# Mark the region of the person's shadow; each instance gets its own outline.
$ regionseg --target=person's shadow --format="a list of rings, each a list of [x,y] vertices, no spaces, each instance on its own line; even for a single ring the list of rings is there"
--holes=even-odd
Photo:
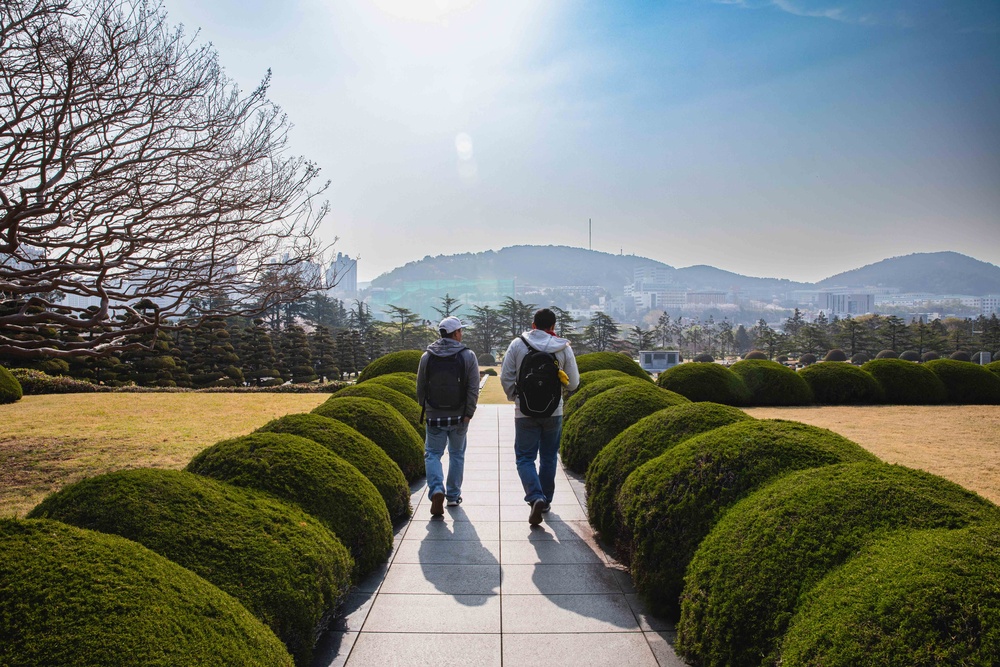
[[[467,514],[459,507],[448,508],[448,520],[443,517],[432,517],[424,526],[427,533],[421,541],[418,553],[423,576],[440,592],[454,596],[457,601],[466,606],[480,606],[486,604],[489,598],[499,594],[500,578],[499,561],[481,541],[473,523],[467,520]]]

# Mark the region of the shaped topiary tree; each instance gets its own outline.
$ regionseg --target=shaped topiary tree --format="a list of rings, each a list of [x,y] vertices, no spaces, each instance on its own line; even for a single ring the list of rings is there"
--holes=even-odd
[[[921,355],[917,351],[913,350],[907,350],[899,354],[898,358],[905,361],[910,362],[921,362]]]
[[[368,398],[381,401],[395,408],[413,428],[419,438],[423,437],[424,428],[420,421],[421,410],[415,399],[410,398],[404,394],[373,380],[366,383],[349,386],[339,390],[328,400],[333,400],[344,397],[357,397]]]
[[[291,656],[273,633],[236,600],[191,571],[132,541],[47,520],[0,519],[0,654],[0,664],[25,666],[72,665],[79,667],[104,667],[108,665],[146,665],[157,667],[218,664],[257,667],[292,666]]]
[[[700,353],[693,358],[691,362],[702,363],[714,363],[714,359],[711,354],[705,353]]]
[[[743,360],[768,360],[768,356],[765,352],[758,350],[753,350],[744,355]]]
[[[21,399],[23,395],[22,387],[16,378],[5,368],[0,365],[0,404],[6,404],[15,402]]]
[[[644,382],[627,382],[621,386],[610,389],[595,396],[564,422],[560,445],[560,457],[565,466],[578,473],[585,473],[593,457],[618,434],[644,417],[665,408],[690,402],[681,395]]]
[[[812,364],[817,363],[818,359],[816,355],[811,353],[807,353],[799,356],[798,362],[800,365],[807,366]]]
[[[477,359],[480,366],[493,366],[497,365],[496,358],[490,353],[483,353],[478,355]]]
[[[686,440],[635,470],[628,478],[619,493],[618,504],[622,521],[618,554],[630,563],[636,587],[655,611],[676,617],[686,567],[699,545],[725,510],[757,489],[792,471],[851,461],[877,462],[876,458],[851,441],[830,431],[799,423],[776,420],[759,420],[731,424]]]
[[[354,466],[375,486],[386,505],[390,518],[394,521],[410,516],[410,493],[408,484],[398,465],[374,442],[342,422],[315,414],[295,414],[276,419],[261,427],[257,432],[288,433],[307,438],[325,447]]]
[[[899,358],[899,355],[895,351],[886,349],[887,350],[882,350],[876,355],[875,359],[892,359]]]
[[[996,586],[986,583],[1000,581],[1000,525],[978,524],[961,530],[933,529],[894,534],[869,547],[818,582],[802,602],[781,643],[782,666],[824,665],[831,667],[877,664],[886,667],[909,667],[922,664],[959,665],[1000,665],[1000,595]]]
[[[285,433],[261,432],[219,442],[196,455],[185,470],[241,487],[263,491],[297,505],[328,527],[351,552],[355,563],[354,572],[355,580],[367,574],[386,559],[392,547],[392,526],[387,507],[375,487],[357,468],[317,442],[300,436]]]
[[[398,465],[407,481],[411,482],[424,475],[423,456],[423,443],[412,427],[399,412],[386,403],[369,398],[355,397],[340,397],[334,396],[313,410],[311,413],[341,421],[374,442]]]
[[[852,355],[850,359],[850,363],[856,366],[860,366],[870,360],[871,358],[868,354],[864,353],[857,353]]]
[[[962,405],[993,405],[1000,404],[1000,377],[981,366],[968,362],[949,359],[938,359],[926,363],[925,367],[935,373],[945,386],[947,393],[947,402]]]
[[[863,369],[853,365],[836,362],[821,362],[802,369],[799,374],[809,385],[816,403],[827,405],[868,405],[881,403],[884,399],[884,393],[881,386],[876,379]]]
[[[656,382],[659,387],[681,394],[692,401],[708,401],[732,406],[745,405],[751,400],[750,392],[742,378],[723,366],[712,363],[690,363],[676,366],[660,374]]]
[[[921,361],[925,363],[929,361],[940,359],[940,355],[936,352],[932,351],[928,351],[921,355]]]
[[[957,350],[950,355],[949,359],[956,361],[971,362],[971,357],[969,353],[961,350]]]
[[[1000,375],[1000,361],[995,361],[988,364],[983,367],[994,374]]]
[[[363,382],[377,376],[400,372],[417,373],[420,358],[423,354],[423,350],[403,350],[385,355],[371,362],[363,369],[358,377],[357,382]]]
[[[979,521],[1000,519],[997,506],[943,478],[895,465],[857,463],[808,470],[784,477],[731,508],[701,544],[686,573],[678,635],[678,650],[690,662],[741,667],[781,663],[779,651],[781,640],[802,596],[817,582],[867,546],[897,530],[911,528],[959,528]]]
[[[848,356],[844,350],[837,348],[835,348],[828,351],[826,355],[824,356],[823,361],[830,362],[844,362],[848,361]]]
[[[580,381],[577,392],[586,386],[597,381],[614,377],[621,378],[633,377],[621,371],[610,369],[604,370],[589,371],[580,374]]]
[[[630,356],[616,352],[593,352],[577,356],[578,371],[582,374],[590,371],[601,370],[617,370],[643,380],[652,381],[650,375],[644,370]]]
[[[947,390],[939,378],[925,366],[900,359],[885,358],[870,361],[863,365],[862,369],[874,377],[882,387],[885,402],[889,404],[902,405],[935,405],[945,402],[947,395]]]
[[[187,472],[149,469],[134,469],[109,473],[77,482],[51,495],[29,513],[29,518],[47,518],[133,540],[201,576],[235,598],[273,630],[284,643],[298,665],[309,665],[315,640],[350,587],[353,562],[348,550],[327,528],[299,508],[261,492],[230,485]]]
[[[588,516],[591,524],[604,540],[613,544],[618,540],[620,521],[617,510],[618,493],[627,478],[635,469],[685,440],[705,432],[740,421],[748,421],[753,419],[739,409],[710,402],[697,402],[666,408],[641,419],[623,431],[596,455],[587,470],[586,481]]]
[[[417,398],[416,385],[417,374],[413,373],[397,372],[378,376],[367,381],[365,385],[376,384],[383,385],[388,387],[403,394],[416,402]]]
[[[581,386],[569,399],[564,402],[563,409],[564,424],[580,408],[588,401],[599,394],[627,383],[639,381],[638,378],[618,372],[618,374],[588,382],[587,386]],[[586,375],[603,371],[589,371]]]
[[[762,359],[748,359],[734,363],[729,369],[742,379],[750,392],[750,405],[761,406],[784,406],[807,405],[813,402],[812,392],[805,380],[801,378],[797,372],[778,363]]]

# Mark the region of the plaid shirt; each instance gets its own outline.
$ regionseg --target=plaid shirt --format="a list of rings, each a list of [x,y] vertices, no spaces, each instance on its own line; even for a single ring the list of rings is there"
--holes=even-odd
[[[444,427],[458,425],[462,423],[464,416],[460,415],[450,416],[434,418],[427,418],[425,423],[429,426],[436,427]]]

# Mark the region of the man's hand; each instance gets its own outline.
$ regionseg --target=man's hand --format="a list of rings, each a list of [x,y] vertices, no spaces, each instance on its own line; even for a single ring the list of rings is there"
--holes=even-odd
[[[464,416],[463,419],[463,423],[466,424],[470,423],[472,418],[467,416]]]

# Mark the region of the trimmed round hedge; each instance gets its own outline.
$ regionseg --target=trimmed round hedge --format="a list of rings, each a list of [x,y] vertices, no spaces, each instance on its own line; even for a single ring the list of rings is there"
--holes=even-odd
[[[768,360],[767,354],[762,351],[758,350],[753,350],[744,355],[743,360]]]
[[[581,374],[596,370],[618,370],[629,375],[652,382],[650,375],[644,370],[628,355],[616,352],[594,352],[581,355],[576,358],[578,369]]]
[[[816,403],[827,405],[866,405],[882,403],[884,399],[884,392],[878,381],[865,370],[856,366],[839,362],[821,362],[802,369],[798,374],[809,385]]]
[[[628,478],[619,493],[618,506],[622,522],[618,554],[629,561],[636,587],[655,611],[676,618],[685,569],[700,543],[726,509],[755,490],[792,471],[851,461],[878,462],[875,457],[850,440],[830,431],[800,423],[777,420],[756,420],[734,423],[686,440],[635,470]]]
[[[416,402],[417,400],[416,383],[417,375],[413,373],[400,372],[382,375],[372,378],[364,383],[365,386],[374,384],[383,385],[403,394]]]
[[[900,357],[894,350],[885,349],[887,350],[882,350],[876,355],[875,359],[895,359]]]
[[[423,354],[423,350],[402,350],[385,355],[372,361],[362,370],[357,379],[359,383],[378,376],[400,372],[417,373],[420,359]]]
[[[477,356],[478,365],[485,366],[493,366],[497,365],[496,357],[490,353],[483,353]]]
[[[804,366],[807,366],[812,364],[817,363],[818,359],[816,355],[811,353],[807,353],[800,356],[798,360],[798,363]]]
[[[951,360],[967,362],[971,362],[971,357],[969,353],[961,350],[954,351],[949,357]]]
[[[695,356],[692,360],[693,362],[702,363],[714,363],[715,359],[711,354],[706,353],[702,353]]]
[[[564,422],[560,443],[560,456],[564,465],[575,472],[585,473],[593,457],[617,435],[640,419],[662,409],[691,401],[678,394],[643,382],[627,382],[623,385],[598,394]]]
[[[616,502],[619,491],[627,478],[638,467],[687,439],[705,432],[740,421],[748,421],[753,419],[739,409],[711,402],[697,402],[666,408],[641,419],[623,431],[596,455],[587,470],[586,481],[588,515],[591,524],[604,540],[610,543],[617,541],[620,524]]]
[[[926,405],[943,403],[946,399],[947,392],[943,383],[933,372],[922,365],[900,359],[883,358],[870,361],[863,365],[862,369],[872,375],[883,389],[885,403],[897,405]]]
[[[848,361],[848,357],[845,351],[839,348],[835,348],[828,351],[826,355],[824,356],[823,361],[828,362],[844,362]]]
[[[984,368],[991,372],[995,374],[1000,375],[1000,361],[995,361],[985,365]]]
[[[750,392],[750,405],[759,406],[784,406],[807,405],[813,402],[812,392],[808,384],[797,372],[779,363],[762,359],[745,359],[732,365],[729,369],[742,379]]]
[[[355,561],[354,575],[356,579],[364,576],[385,560],[391,550],[393,541],[392,524],[385,504],[374,485],[354,466],[325,447],[307,438],[286,433],[260,432],[219,442],[196,455],[187,466],[187,471],[238,486],[266,492],[297,505],[328,527],[350,551]]]
[[[611,369],[591,371],[580,374],[580,381],[577,390],[577,392],[586,386],[597,381],[609,378],[616,377],[620,379],[634,377],[620,371]]]
[[[912,362],[921,362],[921,355],[917,351],[913,350],[906,350],[900,354],[898,358],[905,361]]]
[[[385,385],[370,382],[346,387],[336,392],[329,400],[345,397],[357,397],[368,398],[381,401],[395,408],[413,428],[418,437],[422,437],[423,427],[420,422],[421,409],[415,399],[411,399],[403,393],[396,391]]]
[[[804,600],[781,643],[782,664],[790,667],[803,665],[909,667],[913,665],[1000,665],[1000,529],[999,525],[976,525],[960,530],[922,530],[893,535],[872,546],[820,581]]]
[[[598,378],[583,386],[581,380],[581,386],[569,399],[564,402],[563,409],[564,424],[570,417],[588,401],[599,394],[622,385],[639,381],[636,377],[616,372],[616,374],[608,377]],[[604,371],[591,371],[586,374],[598,373]]]
[[[339,397],[334,396],[313,410],[311,413],[341,421],[373,441],[398,465],[407,481],[411,482],[419,478],[424,474],[423,456],[423,443],[412,427],[399,412],[387,404],[370,398],[354,397]]]
[[[921,361],[926,363],[926,362],[939,359],[940,355],[936,352],[932,351],[928,351],[921,355]]]
[[[1000,377],[981,366],[965,361],[958,361],[951,359],[938,359],[926,363],[925,367],[935,373],[945,386],[947,393],[947,402],[962,405],[993,405],[1000,404]]]
[[[4,367],[0,365],[0,404],[6,404],[15,402],[21,399],[23,395],[22,387],[16,378]]]
[[[325,447],[358,469],[374,486],[381,496],[393,521],[409,517],[411,512],[409,486],[398,465],[374,442],[342,422],[315,414],[293,414],[271,421],[260,428],[257,432],[287,433],[307,438]]]
[[[975,522],[1000,518],[997,506],[953,483],[935,475],[891,464],[854,463],[803,471],[781,478],[731,508],[703,541],[688,568],[682,598],[677,647],[682,656],[695,664],[743,667],[780,663],[780,642],[803,594],[866,546],[894,531],[909,528],[960,528]]]
[[[693,402],[706,401],[734,406],[747,404],[750,399],[750,392],[742,378],[723,366],[712,363],[689,363],[678,365],[660,374],[656,382],[659,387],[681,394]]]
[[[192,572],[130,540],[45,520],[0,519],[0,654],[0,664],[25,667],[104,667],[108,665],[147,665],[159,667],[220,664],[268,667],[293,665],[287,650],[269,629],[233,598]]]
[[[309,665],[316,637],[351,586],[352,559],[347,549],[326,527],[297,507],[258,491],[236,487],[188,472],[150,469],[137,469],[114,472],[77,482],[51,495],[29,513],[29,518],[46,518],[130,539],[194,572],[236,598],[283,641],[298,665]]]
[[[869,355],[864,353],[855,353],[850,359],[850,363],[859,366],[872,359]]]

